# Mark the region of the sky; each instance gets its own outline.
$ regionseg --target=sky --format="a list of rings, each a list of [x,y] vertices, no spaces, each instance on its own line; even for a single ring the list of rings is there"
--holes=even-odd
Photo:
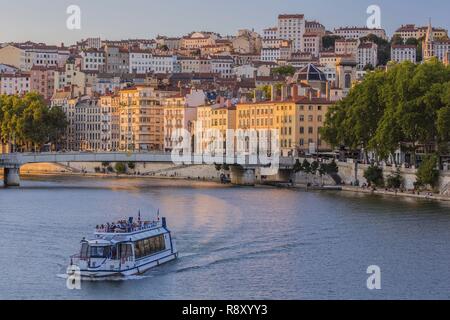
[[[369,15],[366,12],[367,6],[375,4],[381,7],[381,23],[390,35],[402,24],[411,23],[425,26],[432,17],[433,25],[450,29],[450,20],[448,16],[450,9],[450,0],[236,0],[26,0],[0,0],[0,42],[23,41],[45,42],[51,44],[72,44],[81,39],[89,37],[100,37],[104,39],[116,40],[130,38],[153,38],[158,34],[170,36],[181,36],[193,31],[210,31],[233,35],[240,29],[248,28],[260,32],[262,29],[276,25],[278,13],[304,13],[307,20],[318,20],[330,30],[339,26],[364,26]],[[66,12],[69,5],[78,5],[81,10],[81,30],[68,30],[65,22],[69,16]]]

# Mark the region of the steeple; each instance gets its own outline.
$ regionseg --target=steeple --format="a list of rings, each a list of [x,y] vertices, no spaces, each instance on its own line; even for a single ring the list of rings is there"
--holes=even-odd
[[[434,55],[434,36],[431,19],[430,17],[427,31],[423,45],[423,60],[427,60],[431,59]]]

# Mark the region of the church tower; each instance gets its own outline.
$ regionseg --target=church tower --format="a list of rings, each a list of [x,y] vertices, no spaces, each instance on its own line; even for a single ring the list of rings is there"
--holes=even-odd
[[[434,35],[432,26],[431,22],[431,18],[430,18],[428,27],[425,39],[423,43],[423,60],[425,61],[430,59],[435,56],[434,47]]]

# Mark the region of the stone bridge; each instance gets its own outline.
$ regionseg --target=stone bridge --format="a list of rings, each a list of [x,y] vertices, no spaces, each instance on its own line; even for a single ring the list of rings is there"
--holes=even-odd
[[[287,172],[291,171],[295,162],[294,158],[281,157],[266,159],[262,164],[257,157],[248,155],[231,157],[227,156],[216,156],[205,161],[205,155],[190,154],[178,157],[175,160],[172,153],[152,152],[60,152],[56,153],[6,153],[0,155],[0,168],[4,168],[4,187],[20,186],[20,167],[25,164],[42,163],[92,162],[112,162],[161,163],[196,164],[200,165],[204,164],[225,163],[231,166],[232,182],[236,184],[251,185],[255,184],[255,173],[256,169],[261,168],[274,167],[277,171],[276,175],[287,176]]]

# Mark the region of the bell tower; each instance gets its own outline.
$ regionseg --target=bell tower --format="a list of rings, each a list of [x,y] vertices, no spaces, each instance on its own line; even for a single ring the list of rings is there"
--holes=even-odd
[[[434,47],[434,35],[432,26],[431,22],[431,18],[430,18],[428,27],[424,42],[423,43],[423,57],[424,61],[428,60],[435,56]]]

